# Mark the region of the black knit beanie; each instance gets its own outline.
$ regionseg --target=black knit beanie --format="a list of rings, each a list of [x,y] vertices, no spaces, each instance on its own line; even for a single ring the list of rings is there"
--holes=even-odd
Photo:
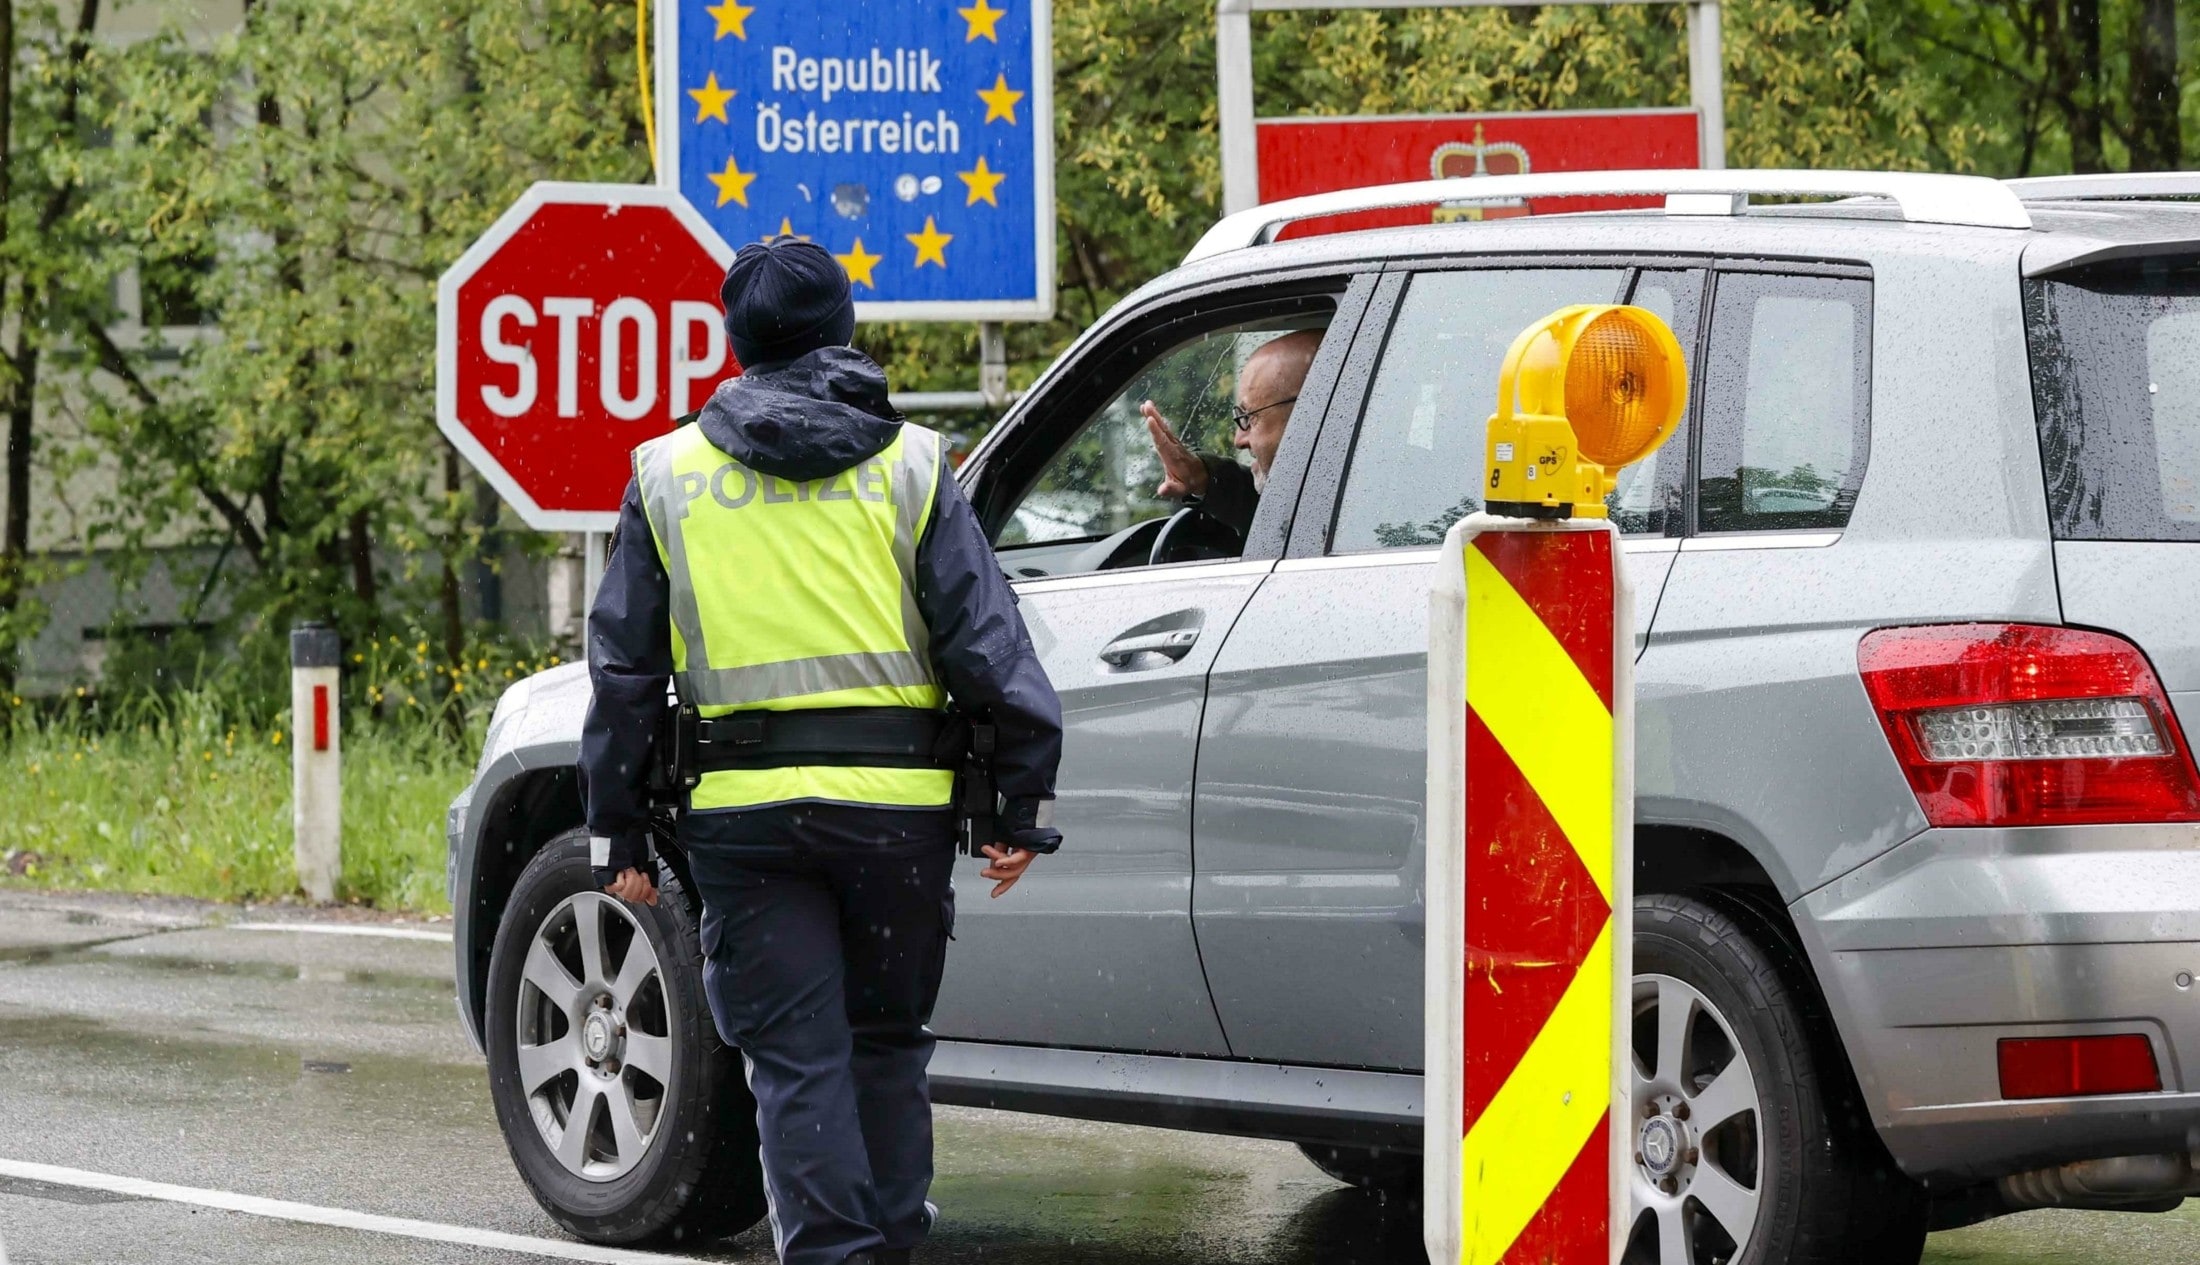
[[[725,326],[734,355],[743,366],[792,360],[818,348],[850,344],[856,325],[850,284],[839,262],[819,244],[782,236],[767,242],[746,245],[739,250],[720,289]]]

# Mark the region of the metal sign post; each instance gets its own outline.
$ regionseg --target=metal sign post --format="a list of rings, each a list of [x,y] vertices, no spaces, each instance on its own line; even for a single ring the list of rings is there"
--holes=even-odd
[[[1055,223],[1050,0],[974,0],[970,3],[887,4],[872,0],[806,0],[800,4],[720,4],[697,0],[657,0],[656,93],[659,183],[679,191],[726,240],[737,245],[788,232],[808,237],[837,255],[854,284],[859,320],[1045,320],[1055,306]]]
[[[1260,177],[1254,92],[1251,17],[1255,11],[1547,6],[1547,0],[1217,0],[1218,110],[1223,173],[1224,212],[1228,214],[1249,209],[1260,202]],[[1703,169],[1724,168],[1725,138],[1720,0],[1571,0],[1575,3],[1605,4],[1632,3],[1687,4],[1691,102],[1699,121],[1699,155]]]

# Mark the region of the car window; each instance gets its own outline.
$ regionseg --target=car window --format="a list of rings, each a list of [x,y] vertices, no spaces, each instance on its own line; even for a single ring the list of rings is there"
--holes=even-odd
[[[1569,304],[1615,302],[1628,273],[1623,269],[1478,269],[1424,274],[1413,279],[1395,315],[1356,438],[1333,529],[1330,552],[1341,553],[1437,545],[1453,523],[1480,508],[1487,420],[1494,411],[1502,359],[1514,338],[1530,324]]]
[[[2064,539],[2200,541],[2200,258],[2158,257],[2103,266],[2026,285],[2026,307],[2036,409],[2055,536]]]
[[[1616,488],[1607,498],[1607,514],[1621,532],[1631,535],[1662,535],[1677,527],[1675,503],[1685,482],[1687,407],[1684,401],[1682,429],[1648,457],[1619,471]],[[1627,302],[1653,312],[1673,331],[1681,347],[1687,374],[1688,399],[1692,400],[1697,390],[1696,336],[1701,305],[1703,275],[1700,271],[1646,270],[1638,274]]]
[[[1325,329],[1327,314],[1240,325],[1206,334],[1180,344],[1142,366],[1055,452],[1010,513],[995,543],[1014,575],[1054,575],[1136,564],[1144,559],[1125,532],[1176,513],[1181,504],[1158,494],[1164,473],[1140,406],[1151,400],[1185,444],[1197,452],[1243,459],[1233,448],[1233,416],[1240,368],[1266,343],[1295,331]]]
[[[1861,483],[1868,448],[1869,406],[1870,284],[1862,279],[1731,273],[1718,277],[1704,381],[1698,524],[1706,532],[1842,527],[1846,524]]]

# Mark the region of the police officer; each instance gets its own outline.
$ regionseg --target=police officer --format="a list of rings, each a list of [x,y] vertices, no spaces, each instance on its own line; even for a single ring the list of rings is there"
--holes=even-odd
[[[947,703],[991,723],[1003,840],[984,847],[998,898],[1062,838],[1047,824],[1060,745],[1060,707],[976,517],[953,476],[943,440],[893,411],[881,367],[849,346],[855,324],[848,278],[822,247],[782,237],[740,250],[720,291],[731,345],[746,373],[720,386],[693,422],[638,447],[612,554],[588,623],[592,697],[580,762],[597,881],[623,900],[656,901],[647,830],[647,752],[666,710],[667,678],[695,711],[699,782],[689,792],[678,832],[704,905],[705,988],[720,1035],[744,1054],[755,1099],[776,1246],[785,1265],[905,1263],[933,1219],[928,1022],[953,920],[954,771],[940,753]]]

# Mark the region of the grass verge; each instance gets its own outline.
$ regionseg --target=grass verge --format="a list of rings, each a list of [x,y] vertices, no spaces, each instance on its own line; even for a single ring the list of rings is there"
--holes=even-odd
[[[278,729],[240,727],[215,708],[186,701],[123,727],[93,727],[65,720],[20,725],[0,743],[0,786],[8,789],[0,820],[0,884],[101,889],[229,901],[272,901],[298,893],[292,855],[290,735]],[[339,900],[392,910],[445,913],[443,811],[470,776],[469,755],[479,744],[457,742],[434,725],[348,726],[343,739],[343,869]]]

